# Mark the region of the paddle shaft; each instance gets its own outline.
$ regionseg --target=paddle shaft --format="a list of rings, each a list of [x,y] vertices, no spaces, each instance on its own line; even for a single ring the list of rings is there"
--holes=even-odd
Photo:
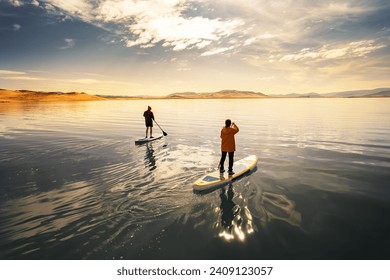
[[[163,133],[164,137],[165,136],[169,135],[164,131],[163,130],[157,122],[153,119],[153,120],[157,125]]]

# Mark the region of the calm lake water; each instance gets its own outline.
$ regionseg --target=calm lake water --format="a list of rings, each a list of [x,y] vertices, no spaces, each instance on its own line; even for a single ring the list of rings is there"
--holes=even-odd
[[[390,259],[390,99],[263,99],[259,100],[179,100],[115,101],[0,105],[0,259]],[[217,167],[220,155],[220,129],[228,116],[241,128],[236,137],[236,160],[255,153],[260,159],[254,172],[226,186],[204,194],[194,193],[191,184],[199,177]],[[152,106],[157,121],[168,136],[147,145],[135,145],[133,141],[145,134],[143,115],[148,105]],[[155,125],[154,136],[162,132]]]

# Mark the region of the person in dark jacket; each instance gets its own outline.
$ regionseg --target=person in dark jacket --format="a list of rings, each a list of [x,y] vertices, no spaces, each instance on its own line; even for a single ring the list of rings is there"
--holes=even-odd
[[[148,131],[150,128],[150,138],[153,138],[152,133],[153,124],[154,116],[153,112],[151,110],[153,109],[149,106],[148,105],[148,110],[143,113],[143,115],[145,119],[146,130],[146,134],[145,138],[149,137],[148,136]]]

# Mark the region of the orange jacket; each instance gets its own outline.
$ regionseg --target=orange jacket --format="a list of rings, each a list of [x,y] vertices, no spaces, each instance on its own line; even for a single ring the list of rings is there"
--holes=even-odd
[[[238,134],[239,128],[235,125],[231,126],[233,127],[223,127],[221,131],[221,135],[220,136],[222,140],[221,143],[221,151],[228,152],[234,152],[236,148],[235,145],[235,140],[234,136],[237,132]]]

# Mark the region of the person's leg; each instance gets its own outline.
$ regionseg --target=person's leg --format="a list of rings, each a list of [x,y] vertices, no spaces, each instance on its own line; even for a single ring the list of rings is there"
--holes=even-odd
[[[219,168],[221,172],[224,172],[224,163],[226,158],[227,152],[222,151],[221,157],[219,165]]]
[[[152,125],[150,128],[150,137],[152,138],[153,137],[152,134]]]
[[[229,168],[228,170],[231,174],[233,171],[234,155],[234,152],[229,152]]]
[[[148,137],[148,131],[149,127],[146,127],[145,139],[146,138]]]

